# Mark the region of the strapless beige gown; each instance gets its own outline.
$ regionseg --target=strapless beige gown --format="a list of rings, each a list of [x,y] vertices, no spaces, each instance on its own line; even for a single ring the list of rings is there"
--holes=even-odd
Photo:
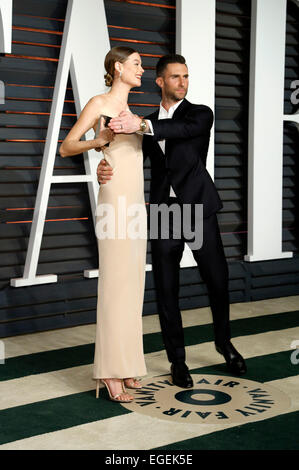
[[[137,134],[117,134],[114,139],[104,151],[104,157],[113,169],[113,177],[105,184],[100,186],[98,197],[96,225],[99,259],[99,267],[96,332],[93,379],[139,377],[147,374],[143,349],[142,312],[144,293],[146,253],[146,226],[147,222],[144,195],[143,159],[142,148],[142,136]],[[111,213],[115,228],[115,238],[103,238],[103,232],[107,233],[114,227],[111,223]],[[110,217],[108,231],[103,216],[107,218],[108,210]],[[106,212],[98,213],[107,207]],[[126,224],[131,230],[125,230]],[[127,214],[128,209],[134,211]],[[139,237],[135,235],[131,233],[138,233]]]

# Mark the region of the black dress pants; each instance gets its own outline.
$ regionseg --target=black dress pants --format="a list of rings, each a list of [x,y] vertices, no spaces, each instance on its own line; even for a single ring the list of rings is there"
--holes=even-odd
[[[179,306],[179,281],[180,263],[184,249],[184,245],[186,241],[183,235],[180,239],[151,239],[153,271],[157,295],[158,309],[163,339],[169,361],[173,363],[185,361],[184,335],[181,314]],[[216,213],[202,220],[203,226],[203,242],[201,247],[195,250],[191,248],[193,256],[198,266],[202,280],[206,283],[212,314],[215,339],[215,343],[220,346],[230,340],[228,277],[228,269],[218,224]],[[170,198],[169,204],[174,203],[175,199]]]

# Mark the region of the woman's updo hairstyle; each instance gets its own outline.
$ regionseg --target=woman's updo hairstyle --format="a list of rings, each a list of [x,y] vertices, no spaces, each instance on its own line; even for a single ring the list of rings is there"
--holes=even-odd
[[[111,49],[106,55],[104,65],[107,73],[104,75],[105,81],[105,86],[111,87],[113,82],[115,69],[114,66],[116,61],[122,63],[126,61],[129,56],[137,51],[129,47],[123,46],[116,46]]]

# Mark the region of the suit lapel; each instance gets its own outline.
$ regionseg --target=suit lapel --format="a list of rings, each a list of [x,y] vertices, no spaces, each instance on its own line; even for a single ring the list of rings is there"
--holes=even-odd
[[[159,113],[159,107],[155,112],[149,115],[144,117],[146,119],[158,119]]]
[[[185,115],[186,111],[190,105],[191,104],[188,100],[184,99],[183,100],[177,108],[174,113],[172,119],[179,119],[183,116]]]

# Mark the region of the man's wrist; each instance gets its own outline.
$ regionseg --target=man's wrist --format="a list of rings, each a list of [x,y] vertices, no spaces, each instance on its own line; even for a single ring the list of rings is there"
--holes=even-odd
[[[141,118],[140,120],[139,131],[143,133],[149,132],[148,131],[149,128],[148,123],[145,119]]]

